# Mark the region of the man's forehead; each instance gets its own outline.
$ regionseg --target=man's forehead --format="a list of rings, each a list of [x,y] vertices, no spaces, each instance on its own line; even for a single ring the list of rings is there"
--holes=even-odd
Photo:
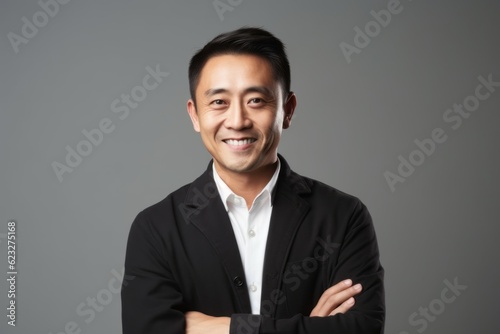
[[[272,75],[273,71],[271,63],[266,59],[260,56],[248,54],[223,54],[214,56],[208,59],[200,71],[200,76],[204,76],[208,72],[214,71],[223,72],[228,72],[228,74],[248,71],[260,73],[268,73]]]
[[[250,54],[222,54],[211,57],[205,64],[200,72],[200,76],[198,81],[197,90],[201,88],[203,96],[210,96],[222,93],[230,93],[237,89],[244,92],[254,92],[272,96],[278,94],[281,90],[280,84],[276,78],[275,74],[269,61],[261,56]],[[235,81],[242,85],[239,87],[235,87]],[[248,82],[239,80],[244,77]]]

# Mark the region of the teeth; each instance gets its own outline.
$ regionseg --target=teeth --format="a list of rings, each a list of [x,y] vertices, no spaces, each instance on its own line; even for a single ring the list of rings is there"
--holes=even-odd
[[[251,143],[255,141],[255,139],[248,139],[238,140],[228,139],[230,140],[226,140],[226,144],[227,143],[231,145],[237,146],[241,145],[245,145]]]

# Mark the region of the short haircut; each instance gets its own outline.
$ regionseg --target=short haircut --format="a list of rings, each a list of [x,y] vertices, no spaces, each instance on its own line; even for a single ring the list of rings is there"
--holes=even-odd
[[[189,67],[189,85],[191,97],[196,104],[196,96],[195,92],[199,82],[201,71],[209,59],[216,56],[228,54],[254,55],[266,59],[271,65],[275,79],[280,83],[283,91],[283,99],[285,101],[290,91],[290,83],[291,79],[289,62],[286,53],[284,44],[277,38],[269,32],[261,28],[249,27],[244,27],[236,30],[218,35],[195,54],[191,59]]]

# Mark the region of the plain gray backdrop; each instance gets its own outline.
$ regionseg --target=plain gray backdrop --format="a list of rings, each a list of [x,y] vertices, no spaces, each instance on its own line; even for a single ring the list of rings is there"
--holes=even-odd
[[[203,173],[210,158],[197,134],[193,131],[185,106],[188,96],[187,69],[191,55],[217,34],[247,25],[267,28],[286,43],[292,70],[292,87],[299,99],[291,128],[284,131],[280,151],[297,172],[317,179],[360,198],[372,213],[381,251],[381,261],[386,270],[387,333],[498,333],[500,262],[498,242],[500,107],[499,1],[432,1],[428,0],[374,1],[227,0],[131,1],[67,1],[3,0],[0,6],[0,279],[0,333],[65,333],[121,333],[119,286],[128,231],[137,213]],[[15,328],[7,324],[7,221],[17,221],[17,316]],[[143,78],[157,68],[163,75],[154,89],[144,90]],[[111,133],[95,134],[93,145],[82,132],[98,129],[100,124]],[[133,95],[139,102],[125,114],[123,95]],[[73,168],[66,163],[68,148],[87,155],[72,159]],[[67,166],[58,178],[53,166]],[[448,285],[461,285],[458,289],[445,290]],[[429,138],[437,131],[440,142]],[[495,82],[485,88],[483,80]],[[392,188],[385,176],[391,175]]]

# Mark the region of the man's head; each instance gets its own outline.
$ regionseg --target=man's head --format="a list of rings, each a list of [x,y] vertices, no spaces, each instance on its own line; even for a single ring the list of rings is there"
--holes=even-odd
[[[286,53],[284,45],[281,41],[269,32],[259,28],[240,28],[240,29],[218,35],[195,54],[190,61],[189,70],[189,85],[191,97],[196,103],[196,90],[201,72],[207,61],[211,58],[220,55],[227,54],[254,55],[266,59],[271,65],[275,79],[280,82],[283,94],[283,98],[285,101],[290,91],[290,83],[291,79],[289,62]]]
[[[290,81],[289,67],[282,43],[268,32],[253,28],[246,28],[218,36],[194,56],[190,66],[190,77],[192,99],[188,100],[187,109],[195,130],[200,133],[205,146],[214,159],[214,163],[220,175],[249,173],[256,177],[269,174],[277,158],[277,148],[280,140],[282,129],[289,127],[296,104],[295,95],[289,91]]]

